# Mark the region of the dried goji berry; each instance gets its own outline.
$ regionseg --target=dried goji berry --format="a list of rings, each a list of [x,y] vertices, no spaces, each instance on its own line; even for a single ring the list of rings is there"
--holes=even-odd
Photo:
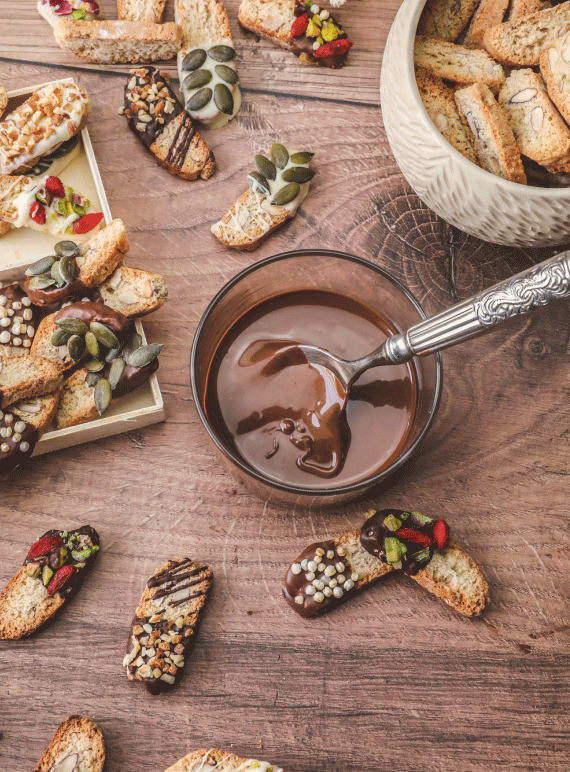
[[[434,524],[433,529],[433,535],[437,546],[439,550],[444,550],[446,547],[449,541],[450,532],[449,527],[446,521],[442,519],[438,519]]]
[[[54,197],[62,198],[66,195],[64,186],[61,180],[54,176],[48,176],[45,181],[46,190],[50,192]]]
[[[46,223],[46,212],[44,207],[39,201],[34,201],[30,208],[29,215],[32,220],[37,223],[42,225]]]
[[[74,234],[83,234],[88,232],[95,228],[100,223],[103,218],[103,213],[91,213],[93,214],[88,214],[81,217],[73,223],[72,227]]]
[[[45,556],[54,549],[58,548],[63,544],[63,540],[59,537],[53,536],[44,536],[32,545],[28,553],[27,557],[29,560]]]
[[[321,58],[341,55],[347,52],[353,45],[352,41],[342,38],[326,43],[325,43],[312,53],[315,58]]]
[[[60,568],[56,573],[48,585],[47,590],[49,596],[53,595],[65,585],[71,577],[74,572],[73,566],[67,565]]]
[[[393,534],[397,537],[406,541],[422,545],[428,547],[433,544],[433,539],[427,534],[422,533],[409,528],[400,528]]]
[[[309,20],[308,13],[306,13],[301,16],[297,17],[293,22],[290,35],[294,38],[301,36],[306,30],[308,26]]]

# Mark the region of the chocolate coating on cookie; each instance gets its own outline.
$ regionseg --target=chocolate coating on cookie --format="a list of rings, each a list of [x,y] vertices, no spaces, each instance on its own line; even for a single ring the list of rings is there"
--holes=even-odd
[[[31,456],[39,438],[39,432],[33,425],[24,421],[8,410],[0,411],[0,475],[7,474],[21,465]]]
[[[84,322],[88,325],[92,322],[98,322],[103,324],[110,328],[117,336],[121,340],[120,334],[128,331],[130,323],[129,319],[121,313],[101,303],[87,302],[74,303],[59,310],[54,318],[54,324],[65,318],[77,318]]]
[[[396,536],[406,546],[406,553],[401,559],[401,570],[410,575],[414,575],[429,562],[433,554],[435,547],[433,539],[433,519],[423,518],[429,522],[423,523],[414,518],[415,514],[397,509],[387,509],[378,511],[365,521],[361,530],[360,541],[365,550],[385,563],[388,563],[385,548],[385,539]],[[392,516],[401,522],[402,528],[424,534],[432,542],[428,545],[415,543],[399,535],[385,524],[385,519]],[[415,557],[424,552],[429,549],[429,558],[418,562]]]
[[[30,282],[33,277],[27,277],[24,285],[28,297],[34,305],[41,306],[56,305],[71,299],[75,299],[83,297],[90,294],[92,290],[86,287],[84,283],[78,278],[71,282],[61,287],[52,286],[44,289],[31,288]]]
[[[25,352],[29,351],[37,329],[39,317],[37,309],[33,308],[30,300],[17,283],[0,289],[0,346],[7,346],[14,350]]]

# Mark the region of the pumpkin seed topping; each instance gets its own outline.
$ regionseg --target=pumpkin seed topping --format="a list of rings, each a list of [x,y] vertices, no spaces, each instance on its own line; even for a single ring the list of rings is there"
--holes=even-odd
[[[69,339],[67,343],[67,347],[69,355],[73,360],[76,364],[80,360],[85,350],[85,342],[83,338],[79,335],[73,334]]]
[[[88,372],[85,378],[85,382],[88,386],[93,387],[97,384],[97,382],[103,378],[103,372],[94,373]]]
[[[130,354],[128,362],[131,367],[143,367],[149,364],[155,360],[163,349],[163,344],[149,344],[140,347]]]
[[[216,106],[222,113],[229,115],[233,114],[234,106],[234,100],[230,90],[225,84],[219,83],[215,86],[213,99]]]
[[[272,205],[283,206],[294,200],[300,193],[300,186],[297,182],[292,182],[279,190],[275,195],[271,203]]]
[[[92,356],[96,359],[98,359],[100,352],[99,345],[98,341],[93,332],[89,331],[85,334],[85,341],[87,349]]]
[[[206,51],[198,48],[186,54],[182,62],[181,69],[184,71],[192,71],[197,70],[202,67],[207,57]]]
[[[299,151],[301,152],[294,153],[291,157],[291,161],[296,164],[305,164],[310,162],[314,155],[314,153]]]
[[[49,272],[53,264],[57,259],[55,255],[52,255],[41,258],[26,269],[25,274],[27,276],[35,276]]]
[[[105,359],[107,363],[111,362],[115,359],[116,359],[120,352],[120,351],[119,347],[115,349],[110,349],[108,353],[106,354]]]
[[[59,270],[62,277],[66,283],[70,283],[74,281],[76,274],[76,264],[74,258],[70,256],[63,256],[59,262]]]
[[[284,169],[287,164],[289,160],[289,154],[285,146],[279,143],[274,143],[271,149],[271,159],[274,165],[280,169]]]
[[[68,317],[55,321],[55,323],[60,329],[75,335],[85,335],[89,328],[85,322],[75,317]]]
[[[101,417],[108,409],[112,400],[112,391],[108,380],[102,378],[96,382],[93,396],[96,407]]]
[[[109,372],[108,379],[111,389],[114,390],[117,386],[122,376],[126,366],[125,360],[121,357],[114,359],[111,365]]]
[[[58,287],[64,286],[66,282],[61,273],[60,266],[60,260],[53,263],[51,270],[51,275],[55,282]]]
[[[262,174],[257,171],[251,171],[248,176],[248,182],[254,191],[262,193],[268,197],[271,193],[270,188],[266,178]]]
[[[226,62],[230,61],[236,57],[236,52],[232,47],[225,45],[216,45],[209,49],[207,53],[210,58],[217,62]]]
[[[227,83],[232,85],[236,85],[239,81],[239,77],[236,71],[226,65],[222,64],[215,65],[215,71],[218,76]]]
[[[85,368],[88,372],[92,373],[96,373],[102,371],[105,366],[105,362],[94,359],[85,364]]]
[[[80,251],[78,245],[74,242],[70,240],[59,241],[54,247],[54,252],[60,257],[76,257]]]
[[[185,90],[189,90],[204,87],[211,81],[213,76],[210,70],[200,69],[188,75],[181,84],[181,88]]]
[[[277,175],[277,170],[274,164],[270,161],[264,156],[260,154],[254,156],[254,161],[256,166],[258,170],[266,179],[275,180]]]
[[[282,172],[281,177],[284,182],[295,182],[301,184],[307,183],[314,178],[316,171],[303,166],[299,166],[297,167],[292,167]]]
[[[44,289],[50,286],[55,285],[55,280],[48,274],[41,274],[43,275],[34,276],[30,279],[29,286],[34,289]]]
[[[93,321],[90,325],[90,330],[94,335],[98,342],[110,349],[117,349],[121,347],[119,341],[113,332],[105,325],[99,322]]]
[[[66,331],[62,329],[58,329],[54,331],[51,337],[51,344],[56,347],[67,344],[68,341],[71,337],[71,333]]]
[[[185,109],[188,111],[197,111],[203,108],[212,98],[212,89],[208,88],[203,88],[190,96],[186,103]]]

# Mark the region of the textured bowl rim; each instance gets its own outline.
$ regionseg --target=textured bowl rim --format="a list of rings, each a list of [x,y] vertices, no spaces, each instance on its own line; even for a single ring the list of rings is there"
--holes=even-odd
[[[414,43],[420,16],[427,0],[404,0],[397,13],[405,13],[408,7],[413,6],[412,23],[409,28],[406,43],[406,66],[405,73],[410,80],[412,95],[421,116],[424,124],[444,150],[451,152],[457,163],[464,167],[466,171],[480,178],[482,182],[491,183],[492,181],[507,192],[520,194],[523,189],[530,196],[558,200],[568,199],[570,204],[570,186],[565,188],[552,188],[524,185],[507,180],[483,169],[466,158],[448,142],[435,125],[429,116],[420,95],[415,75],[414,56]]]
[[[351,494],[357,495],[387,479],[411,458],[431,427],[437,414],[442,395],[443,369],[441,354],[437,351],[434,355],[436,370],[434,395],[427,419],[421,431],[408,450],[382,471],[357,482],[340,487],[320,488],[307,488],[283,483],[265,476],[232,455],[211,429],[210,422],[201,405],[195,378],[197,349],[203,328],[220,301],[233,287],[252,273],[265,266],[285,259],[313,255],[337,258],[357,263],[383,276],[413,304],[422,319],[428,318],[420,303],[408,289],[387,271],[364,258],[348,253],[325,249],[304,249],[283,252],[258,261],[239,272],[220,289],[209,303],[200,320],[193,339],[190,362],[190,376],[193,399],[201,422],[209,437],[228,460],[248,476],[269,487],[291,494],[318,498]]]

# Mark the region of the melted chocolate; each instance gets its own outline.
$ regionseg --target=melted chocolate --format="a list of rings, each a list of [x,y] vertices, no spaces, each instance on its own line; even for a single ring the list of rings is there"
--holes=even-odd
[[[383,563],[387,563],[385,548],[385,537],[395,537],[394,532],[383,522],[390,514],[402,522],[402,528],[408,528],[426,535],[433,542],[429,546],[415,543],[404,538],[398,537],[405,546],[407,551],[401,560],[402,566],[401,570],[409,575],[413,575],[426,566],[431,558],[436,547],[433,538],[433,522],[425,524],[415,518],[412,513],[396,509],[385,509],[377,512],[364,523],[361,530],[360,541],[366,551],[380,559]],[[416,561],[415,557],[427,549],[429,550],[429,560]]]
[[[293,52],[297,56],[310,63],[334,69],[339,69],[343,67],[346,61],[348,55],[348,51],[342,54],[328,57],[323,57],[315,58],[313,45],[316,38],[310,38],[303,34],[298,37],[291,37],[290,44]],[[297,18],[309,12],[310,17],[309,7],[301,0],[295,0],[294,16]],[[348,39],[348,35],[344,32],[336,39]],[[340,24],[331,16],[329,18],[336,26],[340,28]]]
[[[159,360],[157,358],[149,364],[142,367],[133,367],[127,364],[116,387],[113,392],[113,398],[119,398],[133,391],[148,380],[153,373],[159,368]],[[107,379],[110,371],[110,364],[105,370],[105,376]]]
[[[82,320],[88,325],[92,322],[98,322],[103,324],[110,328],[116,335],[120,341],[124,341],[124,333],[128,331],[130,323],[129,319],[121,313],[103,304],[85,301],[80,303],[74,303],[58,311],[54,318],[54,322],[67,318],[76,318]]]
[[[293,341],[320,346],[343,358],[354,359],[367,354],[381,344],[394,330],[385,320],[357,301],[330,292],[305,290],[277,296],[246,313],[223,339],[210,365],[205,404],[207,413],[221,440],[251,466],[272,478],[303,487],[327,487],[332,479],[339,485],[352,483],[374,474],[389,465],[397,455],[409,431],[416,405],[417,379],[413,364],[387,366],[364,373],[350,391],[345,414],[339,415],[342,396],[335,388],[332,378],[310,366]]]
[[[0,474],[7,474],[23,464],[32,454],[39,438],[39,432],[33,425],[26,422],[16,414],[11,412],[9,407],[0,412]]]
[[[41,306],[52,305],[62,303],[68,300],[80,298],[89,295],[92,291],[78,278],[71,282],[61,287],[52,286],[44,289],[34,288],[30,287],[30,282],[33,277],[27,277],[25,283],[25,288],[27,295],[34,305]]]
[[[125,88],[124,105],[129,127],[142,141],[149,148],[164,131],[167,125],[179,115],[183,110],[173,90],[164,76],[153,67],[140,67],[136,73],[131,75]],[[137,113],[131,112],[134,101],[127,99],[129,95],[135,98],[135,101],[141,101],[145,103],[147,112],[151,103],[141,97],[141,92],[151,86],[160,84],[159,93],[166,89],[171,100],[171,113],[163,109],[157,114],[147,123],[141,122],[137,117]],[[166,102],[164,97],[153,101],[155,111],[160,103],[164,109]],[[144,125],[144,131],[136,127]],[[131,86],[133,78],[136,82]]]
[[[190,116],[186,115],[179,125],[165,159],[165,164],[173,166],[177,169],[181,169],[183,165],[192,140],[196,132],[194,125]]]

